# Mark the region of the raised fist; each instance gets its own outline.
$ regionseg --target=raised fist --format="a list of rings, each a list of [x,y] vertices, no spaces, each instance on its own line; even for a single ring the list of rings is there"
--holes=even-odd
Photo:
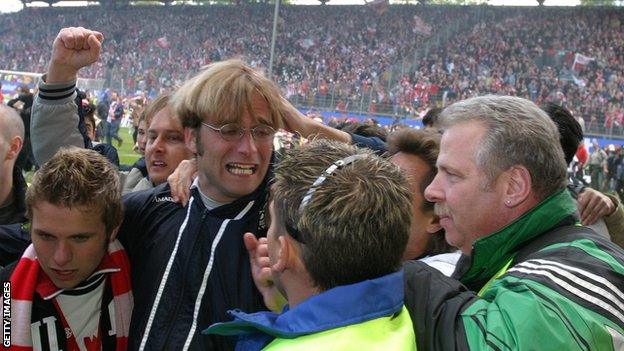
[[[86,29],[82,27],[71,27],[61,29],[54,41],[52,48],[52,55],[47,76],[47,83],[65,82],[75,79],[79,70],[83,67],[87,66],[97,61],[100,53],[103,39],[103,35],[99,32]]]

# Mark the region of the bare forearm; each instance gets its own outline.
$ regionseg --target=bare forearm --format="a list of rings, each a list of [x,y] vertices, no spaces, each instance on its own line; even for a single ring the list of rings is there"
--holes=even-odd
[[[352,143],[351,135],[345,132],[331,127],[320,123],[313,120],[310,120],[315,123],[309,126],[308,134],[303,136],[309,139],[314,138],[321,138],[339,141],[346,143]]]
[[[284,117],[285,128],[292,133],[297,133],[308,139],[321,138],[329,139],[347,143],[351,143],[351,136],[347,133],[323,124],[302,114],[298,109],[291,104],[286,99],[282,99],[283,104],[282,106]]]
[[[78,71],[72,68],[65,67],[62,65],[55,63],[51,61],[48,68],[47,72],[47,76],[46,83],[50,84],[63,83],[71,82],[76,80]]]

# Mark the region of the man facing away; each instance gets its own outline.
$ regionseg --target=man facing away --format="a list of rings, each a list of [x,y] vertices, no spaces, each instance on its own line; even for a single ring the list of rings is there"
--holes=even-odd
[[[438,173],[425,192],[425,197],[434,203],[448,243],[461,249],[463,255],[453,276],[472,291],[467,291],[454,279],[443,277],[421,263],[409,262],[404,265],[406,280],[406,302],[416,329],[418,346],[422,349],[515,349],[618,350],[622,348],[624,329],[624,254],[618,246],[580,224],[575,204],[566,188],[566,167],[557,129],[547,115],[530,101],[516,97],[484,96],[456,103],[446,108],[440,115],[443,131],[440,153],[437,162]]]
[[[26,184],[20,168],[15,165],[23,145],[25,132],[23,122],[17,112],[13,109],[4,105],[0,105],[0,224],[6,224],[19,223],[23,222],[26,208],[24,201],[24,197],[26,189]]]
[[[212,64],[186,82],[173,96],[172,105],[184,128],[185,143],[196,156],[198,175],[188,205],[182,206],[173,202],[169,188],[165,183],[148,191],[131,194],[124,198],[125,216],[118,236],[126,248],[132,262],[136,301],[130,329],[129,349],[226,350],[233,348],[233,340],[216,336],[202,336],[199,331],[215,322],[227,319],[226,311],[235,308],[253,312],[265,308],[261,296],[254,285],[249,266],[249,257],[243,241],[243,234],[250,231],[260,237],[266,235],[265,217],[268,186],[272,171],[274,132],[285,124],[290,131],[299,131],[305,138],[313,134],[350,140],[349,135],[305,118],[281,97],[278,87],[256,70],[237,59]],[[103,38],[101,33],[78,27],[63,28],[57,38],[71,54],[52,55],[46,79],[57,83],[49,87],[60,89],[72,85],[79,69],[97,60]],[[40,125],[55,112],[53,108],[38,115],[41,120],[33,119],[33,126]],[[34,109],[44,109],[44,102],[37,98]]]
[[[275,181],[271,188],[271,199],[269,209],[271,223],[267,235],[269,260],[274,283],[280,292],[287,298],[289,305],[281,314],[266,312],[248,314],[238,311],[230,311],[235,321],[213,325],[206,332],[227,335],[242,335],[236,350],[349,350],[362,349],[415,350],[414,336],[409,315],[403,306],[403,275],[399,268],[409,234],[411,218],[411,198],[409,186],[397,167],[370,152],[341,143],[319,140],[289,151],[275,168]]]
[[[130,281],[130,270],[129,261],[122,246],[115,238],[122,219],[122,206],[117,169],[94,150],[74,149],[61,150],[36,173],[26,195],[26,200],[32,243],[25,251],[20,260],[4,268],[0,273],[0,280],[10,282],[11,302],[11,344],[15,349],[54,350],[127,350],[129,327],[133,303]]]

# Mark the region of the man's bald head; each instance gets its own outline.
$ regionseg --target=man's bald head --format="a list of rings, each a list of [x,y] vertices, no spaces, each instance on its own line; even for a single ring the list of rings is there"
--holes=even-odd
[[[13,185],[13,178],[12,174],[14,169],[15,163],[22,148],[24,137],[24,125],[22,119],[14,109],[0,104],[0,206],[4,205],[10,196]]]
[[[25,133],[25,130],[23,122],[17,111],[10,107],[0,104],[0,132],[1,144],[4,149],[6,146],[14,137],[19,136],[23,141]]]

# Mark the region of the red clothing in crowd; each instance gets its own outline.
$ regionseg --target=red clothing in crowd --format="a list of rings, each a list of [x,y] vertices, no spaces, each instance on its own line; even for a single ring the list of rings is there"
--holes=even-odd
[[[588,160],[589,156],[588,152],[584,144],[582,142],[578,147],[577,151],[576,152],[576,156],[581,166],[585,164]]]

